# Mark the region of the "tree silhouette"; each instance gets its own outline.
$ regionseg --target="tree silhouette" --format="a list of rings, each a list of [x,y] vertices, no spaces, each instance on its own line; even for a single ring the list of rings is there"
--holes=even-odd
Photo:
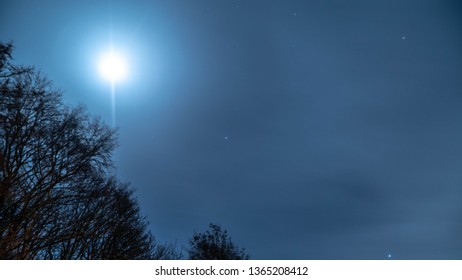
[[[53,88],[51,82],[32,68],[13,65],[11,61],[12,45],[0,44],[0,259],[156,259],[175,258],[175,251],[170,247],[157,244],[147,229],[147,224],[130,189],[110,175],[112,167],[111,155],[116,144],[115,131],[104,124],[98,119],[90,118],[82,107],[70,108],[62,104],[60,92]]]
[[[189,242],[191,247],[188,251],[189,255],[189,259],[194,260],[246,260],[250,257],[246,254],[244,249],[241,249],[233,243],[226,230],[222,231],[221,226],[211,223],[208,230],[203,233],[195,233]]]

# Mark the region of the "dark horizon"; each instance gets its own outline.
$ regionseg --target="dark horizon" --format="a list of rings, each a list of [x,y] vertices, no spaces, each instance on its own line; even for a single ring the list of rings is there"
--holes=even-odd
[[[222,225],[236,243],[255,259],[462,259],[462,54],[462,5],[456,1],[421,0],[401,1],[316,1],[210,0],[114,1],[0,0],[0,42],[14,43],[14,62],[39,68],[61,91],[66,104],[84,104],[92,115],[101,117],[109,126],[112,122],[110,84],[99,75],[97,66],[100,55],[112,46],[126,55],[129,76],[115,85],[115,117],[120,144],[114,155],[117,177],[132,185],[155,238],[162,242],[175,242],[184,247],[193,233],[204,230],[210,222]]]

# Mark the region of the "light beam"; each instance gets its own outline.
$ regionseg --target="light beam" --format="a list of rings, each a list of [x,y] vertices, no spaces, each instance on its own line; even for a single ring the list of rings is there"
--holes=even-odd
[[[116,81],[121,81],[127,74],[127,67],[125,62],[122,56],[115,52],[114,52],[111,47],[111,51],[103,55],[100,61],[99,65],[99,69],[101,74],[103,78],[110,81],[111,91],[111,104],[112,122],[112,126],[115,127],[115,87]]]

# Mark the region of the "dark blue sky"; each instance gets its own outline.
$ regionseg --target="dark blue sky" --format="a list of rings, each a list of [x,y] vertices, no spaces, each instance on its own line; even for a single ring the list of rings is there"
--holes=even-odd
[[[230,0],[188,1],[66,1],[0,0],[0,41],[14,43],[16,62],[38,67],[63,91],[65,102],[72,104],[84,103],[91,114],[100,116],[111,124],[110,86],[97,73],[98,56],[112,44],[128,56],[130,77],[116,85],[116,122],[119,129],[120,144],[115,154],[118,177],[132,183],[155,236],[161,241],[174,241],[186,245],[193,232],[205,229],[209,221],[223,224],[237,244],[246,248],[253,259],[385,259],[389,254],[398,259],[462,259],[462,4],[454,0],[364,1],[234,1]]]

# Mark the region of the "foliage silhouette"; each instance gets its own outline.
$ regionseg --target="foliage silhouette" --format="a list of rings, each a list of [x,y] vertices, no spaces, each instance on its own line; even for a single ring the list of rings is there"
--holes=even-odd
[[[141,214],[138,204],[127,184],[123,184],[110,174],[112,169],[111,155],[116,145],[115,131],[104,124],[98,119],[89,117],[82,107],[70,108],[62,103],[60,92],[54,89],[50,81],[32,68],[12,65],[12,44],[0,44],[0,259],[168,259],[181,257],[172,246],[157,244],[147,228],[147,223]]]
[[[244,249],[239,249],[239,247],[233,243],[226,230],[223,231],[219,225],[211,223],[210,222],[209,229],[202,233],[195,233],[189,242],[191,247],[188,251],[189,255],[189,259],[194,260],[246,260],[250,257],[246,254]]]

